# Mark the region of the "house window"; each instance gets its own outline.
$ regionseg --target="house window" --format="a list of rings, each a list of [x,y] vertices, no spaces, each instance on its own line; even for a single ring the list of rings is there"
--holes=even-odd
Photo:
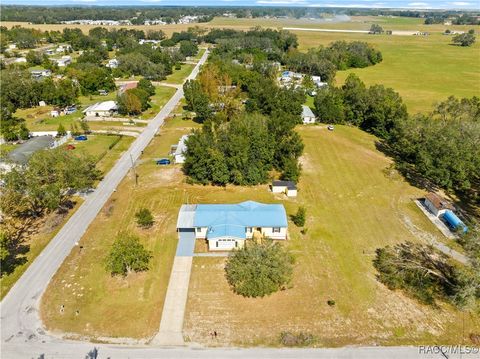
[[[273,231],[271,232],[276,233],[280,233],[281,229],[280,227],[273,227]]]
[[[197,232],[201,232],[202,229],[199,227],[197,227],[196,230]]]
[[[247,233],[252,233],[253,231],[252,227],[247,227],[246,230]]]

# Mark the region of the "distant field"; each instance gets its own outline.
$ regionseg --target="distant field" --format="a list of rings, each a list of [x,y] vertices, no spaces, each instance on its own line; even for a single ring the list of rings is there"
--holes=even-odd
[[[374,45],[382,52],[383,62],[374,66],[362,69],[353,69],[337,73],[337,81],[340,85],[351,71],[355,73],[368,85],[381,84],[393,88],[400,93],[411,113],[431,111],[433,103],[441,101],[452,95],[459,97],[480,96],[480,43],[476,43],[473,47],[466,48],[450,45],[451,37],[439,34],[435,34],[426,37],[420,36],[398,36],[312,32],[294,31],[298,36],[301,50],[328,44],[336,40],[355,41],[365,41]]]
[[[261,18],[249,19],[245,18],[241,19],[232,18],[216,17],[210,23],[187,24],[159,25],[146,26],[142,25],[128,26],[130,28],[147,31],[160,29],[170,36],[174,32],[184,31],[191,27],[197,26],[201,28],[235,28],[245,30],[257,26],[277,28],[293,26],[300,27],[310,27],[340,29],[353,29],[368,30],[372,23],[379,23],[384,29],[399,30],[415,30],[422,31],[439,32],[443,31],[447,28],[461,30],[469,29],[469,26],[451,26],[447,27],[442,24],[430,25],[423,25],[423,19],[415,18],[393,17],[353,16],[349,22],[320,22],[315,20],[299,19],[265,19]],[[64,28],[79,28],[86,33],[91,29],[97,27],[97,25],[77,25],[55,24],[31,24],[23,22],[2,22],[2,26],[11,27],[17,25],[39,29],[43,31],[59,30],[60,31]],[[103,26],[109,28],[121,28],[126,26]]]

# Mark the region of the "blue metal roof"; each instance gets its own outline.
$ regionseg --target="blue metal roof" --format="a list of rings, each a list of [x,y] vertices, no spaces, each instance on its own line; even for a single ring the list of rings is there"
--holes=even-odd
[[[196,207],[194,222],[194,227],[204,227],[229,226],[228,231],[238,231],[232,227],[239,226],[244,231],[245,227],[287,227],[287,216],[284,206],[280,204],[264,204],[252,201],[247,201],[237,204],[200,204]]]
[[[443,218],[449,225],[455,229],[459,228],[457,227],[462,227],[463,232],[467,232],[468,229],[467,228],[463,222],[450,210],[446,210],[443,216]]]
[[[244,239],[246,238],[246,233],[245,226],[230,224],[225,225],[217,225],[209,227],[207,233],[207,239],[213,239],[225,237],[232,237]]]

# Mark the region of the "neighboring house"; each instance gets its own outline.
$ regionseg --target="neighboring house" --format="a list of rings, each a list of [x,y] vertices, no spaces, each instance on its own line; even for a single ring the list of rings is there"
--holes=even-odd
[[[66,107],[64,111],[65,115],[68,115],[76,112],[77,110],[76,106],[68,106],[70,107]]]
[[[51,70],[45,69],[41,69],[39,70],[34,70],[30,71],[32,78],[37,79],[42,79],[48,77],[50,77],[52,73]]]
[[[113,68],[111,69],[118,68],[119,63],[117,59],[110,59],[106,65],[106,67]]]
[[[119,86],[119,90],[118,91],[120,95],[128,90],[137,88],[138,84],[138,82],[127,82],[129,83],[125,83]]]
[[[86,108],[83,112],[86,116],[91,117],[110,117],[115,113],[117,112],[118,108],[117,103],[114,101],[106,101],[104,102],[99,102],[92,105]]]
[[[59,117],[61,115],[62,111],[62,110],[58,108],[53,108],[55,109],[51,110],[50,115],[52,117]]]
[[[174,162],[178,164],[183,164],[185,161],[185,153],[187,148],[185,143],[189,136],[190,135],[183,135],[180,139],[177,145],[172,146],[172,154],[174,157]]]
[[[271,191],[274,193],[283,193],[287,195],[289,197],[296,197],[297,195],[297,188],[294,182],[292,181],[281,181],[277,180],[279,181],[273,181],[271,187]]]
[[[27,63],[27,61],[25,57],[18,57],[20,58],[16,58],[14,61],[14,63]]]
[[[310,107],[306,106],[307,105],[302,105],[302,120],[304,124],[308,124],[315,123],[316,119],[314,114]]]
[[[252,201],[248,201],[237,204],[210,204],[182,205],[179,214],[177,222],[177,231],[182,232],[195,232],[195,239],[207,239],[209,250],[215,251],[230,250],[243,247],[246,240],[254,237],[254,235],[260,235],[277,240],[286,240],[288,223],[285,209],[283,205],[279,204],[264,204]]]
[[[67,66],[72,63],[72,60],[71,56],[65,55],[67,56],[61,56],[63,57],[59,59],[55,59],[56,62],[59,67],[63,67]]]
[[[448,210],[454,210],[454,207],[447,201],[438,195],[434,193],[430,192],[432,193],[428,193],[425,197],[424,204],[428,209],[433,214],[438,217],[443,214]]]
[[[322,82],[320,76],[311,76],[312,80],[317,88],[321,88],[321,87],[329,85],[325,82]]]
[[[44,54],[49,55],[53,55],[55,53],[53,49],[48,49],[44,51]]]

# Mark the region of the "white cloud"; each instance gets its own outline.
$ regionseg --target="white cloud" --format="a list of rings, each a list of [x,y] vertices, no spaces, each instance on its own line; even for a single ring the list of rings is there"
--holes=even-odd
[[[422,7],[429,6],[429,4],[424,2],[411,2],[413,3],[408,3],[408,6],[420,6]]]
[[[71,0],[74,2],[79,2],[92,3],[97,1],[95,0]]]
[[[464,6],[473,5],[472,3],[466,2],[450,2],[449,4],[457,6]]]
[[[140,2],[151,3],[157,3],[163,1],[161,0],[140,0]]]

